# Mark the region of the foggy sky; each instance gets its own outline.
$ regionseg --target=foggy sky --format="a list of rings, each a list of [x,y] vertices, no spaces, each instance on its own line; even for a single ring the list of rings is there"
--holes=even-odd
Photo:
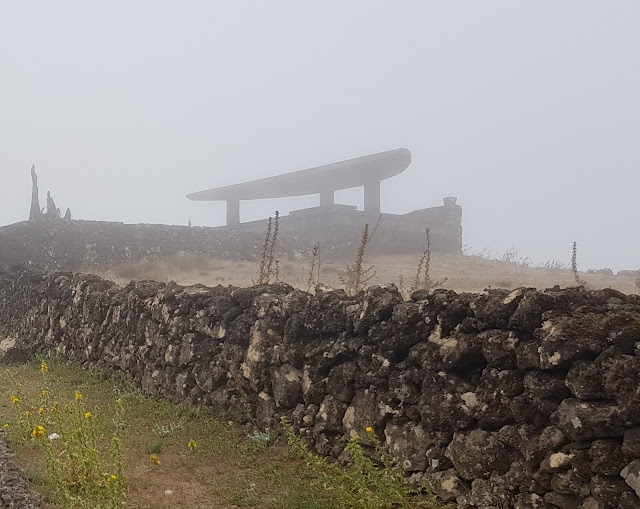
[[[569,260],[572,240],[578,241],[581,267],[639,268],[640,130],[640,1],[606,0],[328,1],[142,1],[76,2],[42,1],[0,3],[0,225],[28,219],[30,199],[30,166],[35,163],[40,177],[41,205],[49,189],[61,210],[71,206],[74,218],[178,224],[223,225],[225,204],[189,202],[184,194],[401,147],[412,151],[413,162],[406,172],[382,183],[382,211],[399,213],[442,204],[442,196],[456,196],[463,209],[463,242],[476,251],[487,248],[499,254],[512,246],[538,261]],[[241,218],[245,221],[318,203],[316,196],[241,204]],[[362,205],[362,190],[336,193],[338,201]]]

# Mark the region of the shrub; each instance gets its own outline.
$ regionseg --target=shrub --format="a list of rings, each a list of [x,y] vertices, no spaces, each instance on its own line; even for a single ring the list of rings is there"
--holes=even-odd
[[[336,463],[332,463],[310,452],[293,430],[289,422],[283,417],[282,422],[285,435],[295,452],[320,473],[324,489],[334,494],[341,502],[343,507],[358,509],[380,509],[422,507],[436,507],[436,498],[428,484],[418,487],[413,487],[405,482],[404,470],[400,464],[391,458],[372,428],[367,428],[364,437],[357,435],[348,442],[346,448],[349,458],[349,464],[345,469]]]
[[[119,509],[126,498],[122,445],[119,437],[123,426],[123,412],[121,400],[117,401],[113,422],[114,432],[109,446],[104,446],[97,431],[100,417],[98,408],[88,409],[83,402],[83,395],[76,390],[73,400],[64,404],[57,401],[50,405],[52,398],[48,387],[49,367],[45,359],[39,366],[43,379],[41,398],[37,405],[30,405],[22,395],[21,384],[16,384],[15,394],[10,397],[16,417],[14,423],[7,426],[12,440],[31,442],[34,446],[44,448],[46,456],[46,476],[44,480],[50,491],[50,499],[64,509]]]

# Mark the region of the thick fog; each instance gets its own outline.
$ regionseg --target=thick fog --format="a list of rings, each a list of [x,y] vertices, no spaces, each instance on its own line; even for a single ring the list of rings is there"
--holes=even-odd
[[[71,207],[74,218],[132,222],[208,225],[224,224],[225,204],[187,201],[184,194],[401,147],[411,150],[414,161],[404,173],[382,183],[382,212],[404,212],[442,204],[443,196],[456,196],[463,209],[464,242],[477,252],[487,247],[498,254],[513,246],[540,262],[553,259],[569,262],[572,241],[578,241],[581,267],[640,268],[640,135],[640,4],[637,0],[457,1],[208,1],[149,0],[96,2],[42,1],[1,3],[0,15],[0,225],[28,219],[30,201],[30,166],[35,163],[40,179],[41,204],[49,189],[61,210]],[[317,196],[241,204],[243,221],[318,203]],[[362,190],[336,193],[339,201],[362,205]]]

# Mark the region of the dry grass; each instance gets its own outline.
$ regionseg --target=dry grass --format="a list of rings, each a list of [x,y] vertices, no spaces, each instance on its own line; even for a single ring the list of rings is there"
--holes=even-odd
[[[245,285],[250,285],[254,274],[258,271],[259,263],[241,262],[226,260],[209,259],[191,256],[174,256],[158,261],[135,263],[125,263],[108,270],[98,271],[98,275],[124,285],[133,280],[153,280],[166,282],[173,280],[182,285],[190,285],[198,283],[204,283],[210,286],[234,284],[238,280],[246,281]],[[285,275],[289,274],[294,266],[286,266],[282,269]]]
[[[467,256],[437,253],[432,253],[429,272],[431,279],[437,281],[447,280],[442,286],[460,292],[478,292],[488,288],[505,288],[532,287],[543,289],[555,286],[568,287],[577,285],[571,267],[559,268],[552,265],[548,267],[533,267],[509,261],[489,260],[481,256]],[[170,258],[157,262],[122,265],[98,274],[123,286],[132,280],[152,279],[166,282],[173,280],[182,285],[201,283],[209,286],[224,285],[247,286],[252,285],[252,275],[258,271],[259,263],[212,260],[184,256]],[[421,254],[368,257],[368,263],[376,268],[376,276],[369,284],[399,283],[401,274],[414,274]],[[613,288],[626,293],[637,293],[636,277],[630,276],[614,276],[603,274],[588,274],[580,272],[580,277],[587,283],[588,289]],[[281,279],[295,287],[305,290],[308,286],[309,270],[312,261],[288,261],[283,267]],[[346,275],[345,262],[336,260],[323,260],[319,278],[320,284],[335,288],[343,287],[341,280]]]

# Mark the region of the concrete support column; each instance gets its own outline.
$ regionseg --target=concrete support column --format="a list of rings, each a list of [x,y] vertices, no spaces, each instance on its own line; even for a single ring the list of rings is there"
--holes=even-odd
[[[324,190],[320,192],[320,207],[323,208],[328,208],[335,204],[334,197],[334,190]]]
[[[380,180],[373,180],[368,182],[364,186],[364,209],[365,213],[378,216],[380,213]]]
[[[226,220],[226,226],[236,226],[240,224],[240,218],[239,199],[227,199]]]

